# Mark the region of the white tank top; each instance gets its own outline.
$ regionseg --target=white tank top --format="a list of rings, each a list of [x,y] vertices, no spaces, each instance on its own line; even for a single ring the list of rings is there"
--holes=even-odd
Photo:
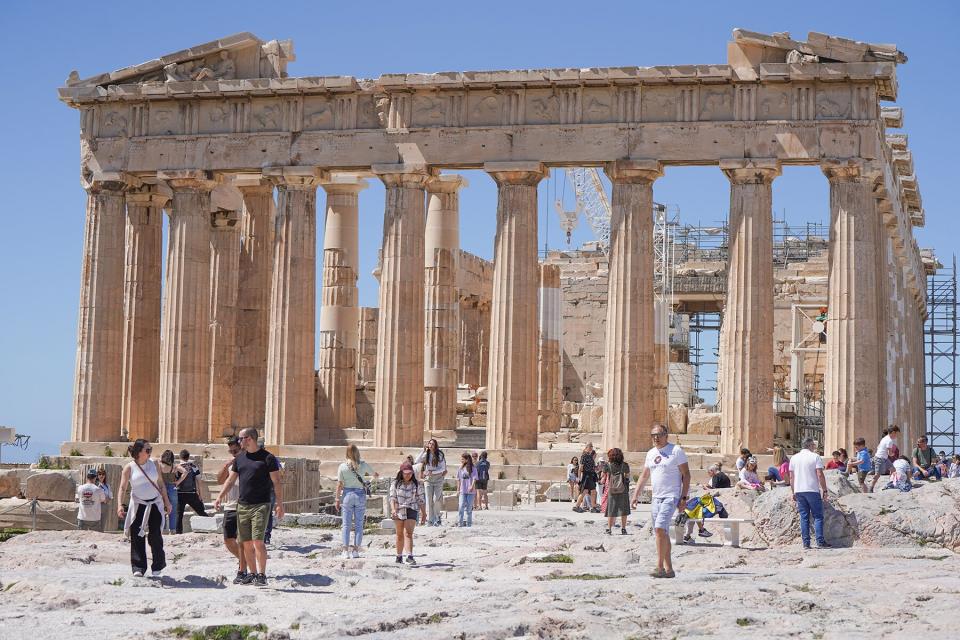
[[[159,481],[159,469],[154,461],[150,459],[142,466],[143,470],[148,475],[144,475],[136,463],[133,464],[130,478],[132,495],[141,502],[150,502],[155,499],[160,497],[156,486],[154,483]]]

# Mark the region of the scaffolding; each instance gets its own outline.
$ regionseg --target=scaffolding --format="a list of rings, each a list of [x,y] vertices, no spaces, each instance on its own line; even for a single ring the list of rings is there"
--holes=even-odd
[[[956,401],[957,379],[956,373],[957,351],[957,280],[956,259],[954,255],[950,268],[941,268],[927,278],[927,300],[928,316],[924,326],[926,393],[927,434],[930,446],[935,450],[956,453],[960,442],[956,427]]]

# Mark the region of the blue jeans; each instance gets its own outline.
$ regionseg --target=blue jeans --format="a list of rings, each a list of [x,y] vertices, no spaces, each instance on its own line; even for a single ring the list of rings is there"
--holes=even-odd
[[[816,541],[819,544],[824,544],[825,540],[823,530],[824,519],[823,514],[823,502],[820,494],[816,492],[797,492],[795,495],[800,517],[801,537],[805,546],[809,546],[811,542],[809,530],[810,520],[812,514]]]
[[[172,507],[170,514],[165,516],[165,527],[169,533],[175,530],[175,525],[172,519],[176,518],[178,502],[178,493],[176,485],[169,483],[165,483],[165,488],[167,495]]]
[[[358,550],[361,545],[364,525],[366,502],[366,496],[363,489],[351,488],[344,488],[341,503],[342,527],[342,539],[345,547],[350,545],[350,534],[352,529],[354,533],[354,545]]]
[[[475,496],[476,495],[471,493],[465,494],[459,494],[458,509],[458,524],[461,525],[472,526],[472,514]],[[466,524],[464,518],[465,514],[466,516]]]
[[[779,469],[776,467],[770,466],[772,467],[768,467],[768,476],[779,482],[784,481],[780,474]]]
[[[923,469],[928,471],[938,480],[942,480],[942,475],[938,466],[939,465],[931,465],[926,467],[922,467]],[[929,479],[929,476],[924,476],[921,472],[921,467],[913,467],[913,475],[914,479],[918,480],[922,480]]]

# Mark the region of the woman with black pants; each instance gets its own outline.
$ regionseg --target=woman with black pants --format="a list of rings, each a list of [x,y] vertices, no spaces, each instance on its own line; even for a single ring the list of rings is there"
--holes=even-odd
[[[128,447],[128,452],[134,460],[123,467],[118,495],[123,496],[129,485],[130,491],[130,503],[129,508],[121,504],[118,508],[118,515],[124,522],[124,531],[128,532],[131,544],[131,563],[134,576],[141,577],[146,573],[147,567],[146,544],[150,545],[152,558],[151,575],[158,578],[166,565],[163,547],[162,533],[164,514],[170,514],[171,506],[165,490],[161,489],[160,481],[161,477],[159,465],[151,459],[152,446],[145,439],[138,439]]]

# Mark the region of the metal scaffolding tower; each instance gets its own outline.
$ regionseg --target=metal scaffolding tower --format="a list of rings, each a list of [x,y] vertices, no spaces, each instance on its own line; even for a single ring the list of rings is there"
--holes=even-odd
[[[931,447],[938,451],[957,452],[960,441],[956,426],[956,395],[957,385],[956,366],[958,351],[957,328],[957,280],[956,259],[954,255],[950,269],[942,268],[927,278],[927,294],[928,316],[924,328],[925,353],[927,434]]]

